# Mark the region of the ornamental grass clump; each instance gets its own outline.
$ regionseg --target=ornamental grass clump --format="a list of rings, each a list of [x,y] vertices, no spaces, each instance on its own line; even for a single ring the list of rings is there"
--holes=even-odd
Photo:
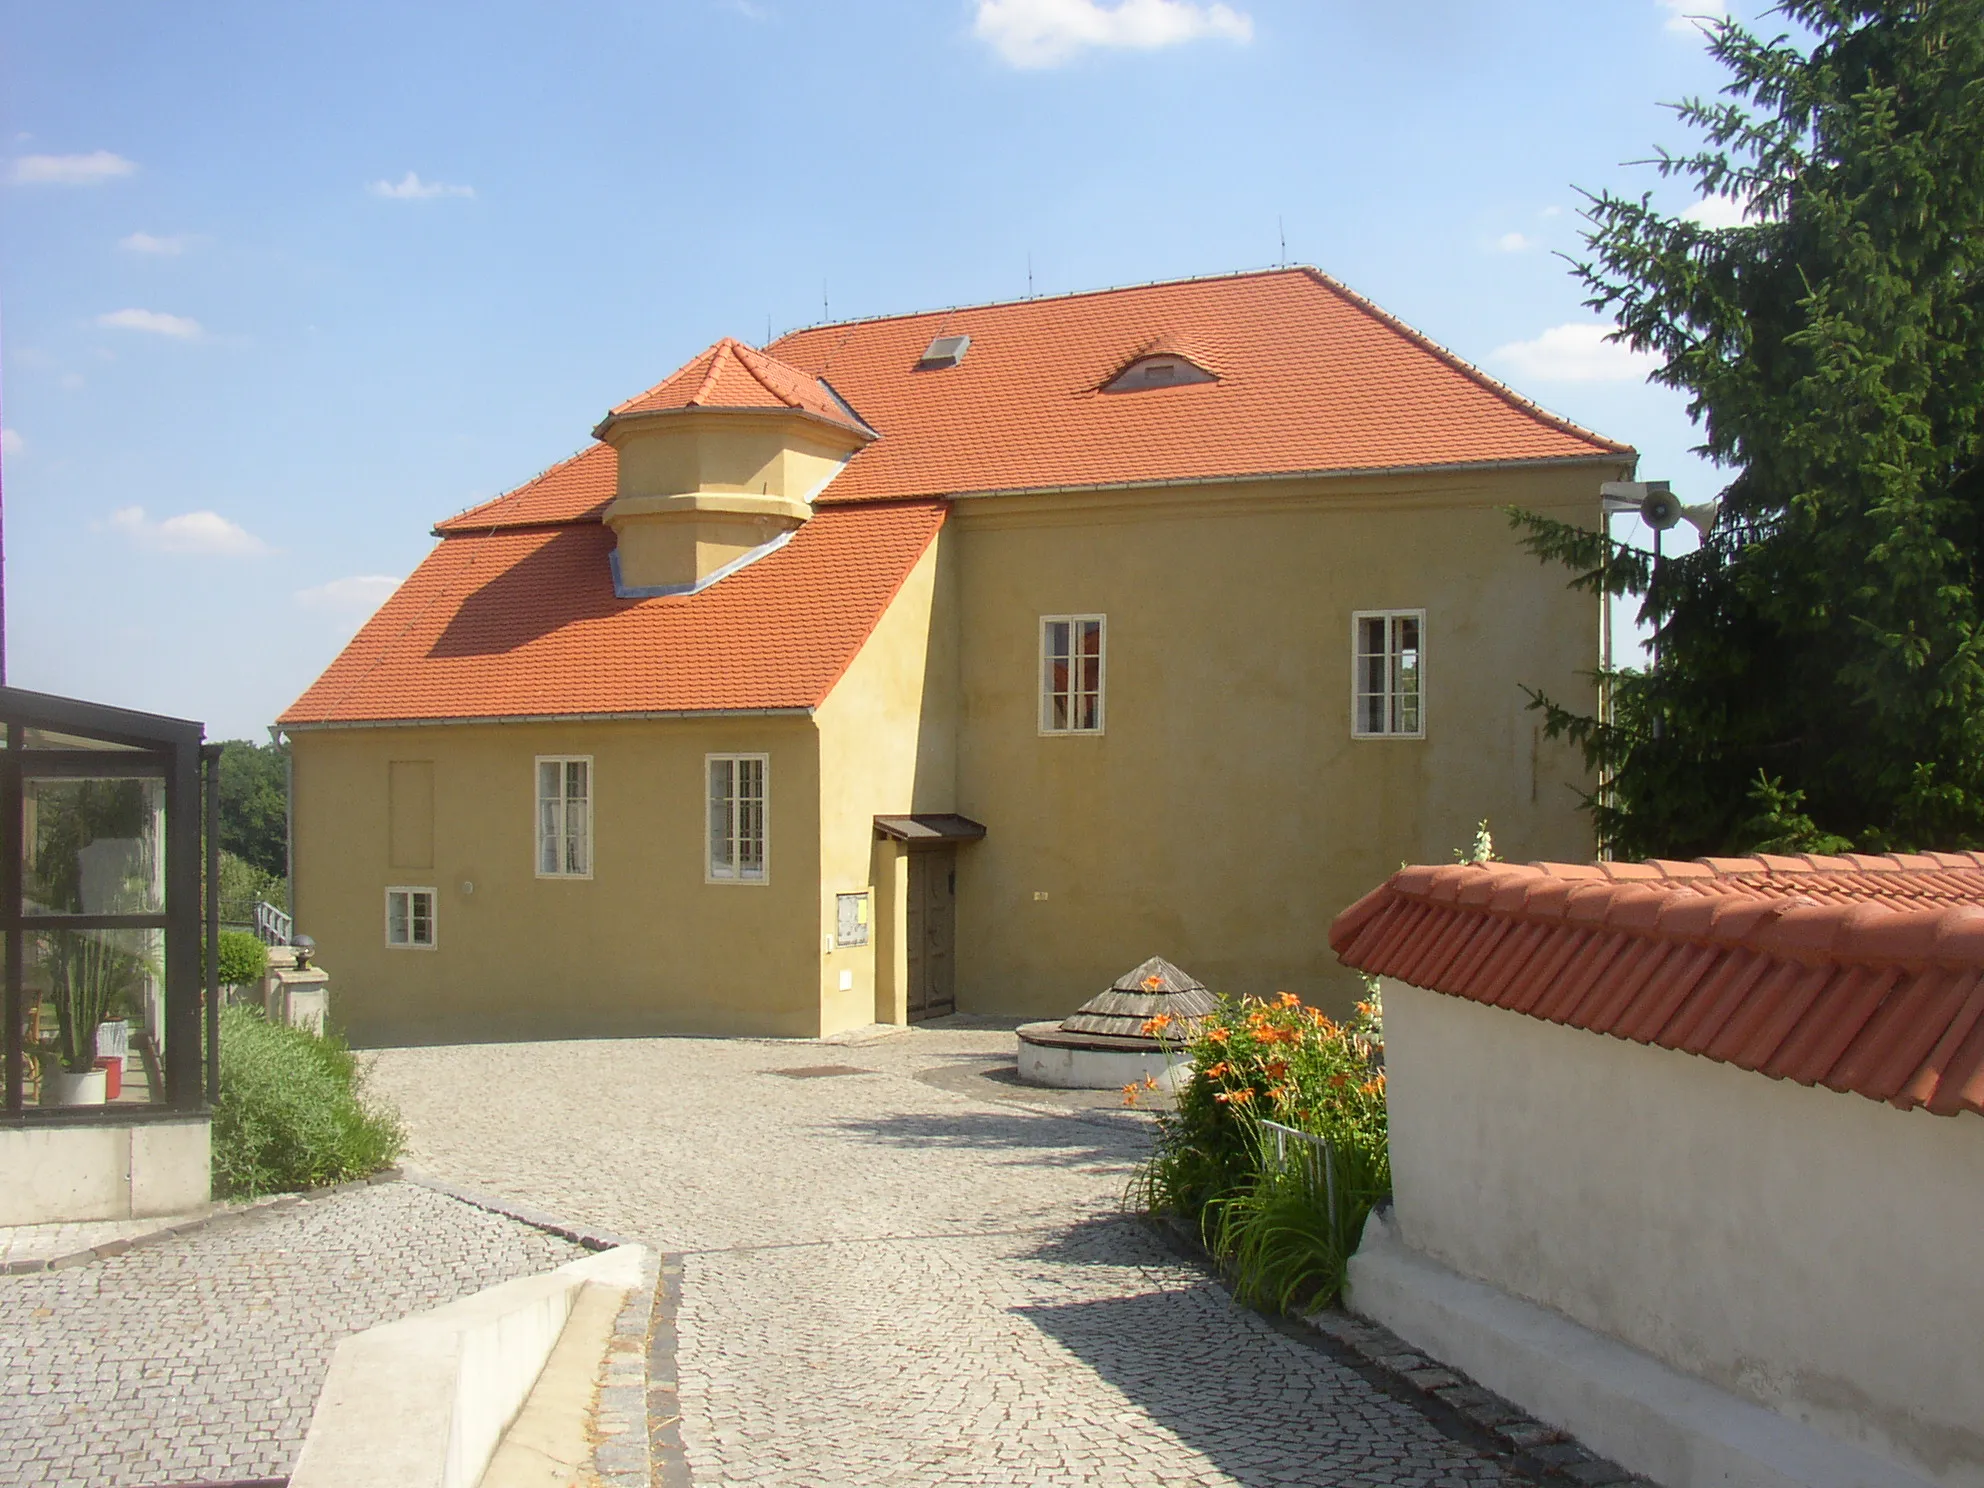
[[[358,1179],[390,1165],[404,1148],[404,1130],[396,1111],[364,1097],[362,1069],[343,1040],[268,1021],[257,1009],[236,1006],[223,1009],[220,1018],[220,1095],[213,1108],[212,1171],[216,1194],[243,1198]]]
[[[1134,1197],[1150,1212],[1172,1214],[1192,1224],[1209,1251],[1228,1269],[1241,1300],[1284,1312],[1312,1307],[1334,1299],[1371,1207],[1390,1194],[1381,1013],[1375,989],[1351,1026],[1340,1024],[1286,992],[1273,1002],[1223,1000],[1218,1010],[1199,1023],[1185,1043],[1196,1073],[1179,1087],[1174,1110],[1159,1112],[1157,1150],[1138,1175]],[[1328,1147],[1277,1133],[1266,1121],[1321,1139]],[[1150,1087],[1149,1082],[1126,1089],[1125,1103],[1136,1104]],[[1159,1018],[1146,1031],[1162,1039],[1166,1030]]]

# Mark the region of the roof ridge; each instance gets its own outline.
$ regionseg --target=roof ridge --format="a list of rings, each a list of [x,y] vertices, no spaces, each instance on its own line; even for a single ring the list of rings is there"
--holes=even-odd
[[[708,362],[696,391],[685,401],[691,406],[703,406],[703,399],[712,392],[720,375],[722,359],[733,338],[726,336],[721,338],[706,351]],[[753,378],[763,387],[762,380],[752,373]],[[745,371],[751,372],[747,365]]]
[[[887,313],[844,320],[826,320],[793,326],[780,333],[766,348],[795,336],[845,327],[855,327],[968,312],[1074,300],[1142,290],[1318,272],[1306,265],[1281,265],[1110,285],[1061,293],[934,306],[912,311]]]

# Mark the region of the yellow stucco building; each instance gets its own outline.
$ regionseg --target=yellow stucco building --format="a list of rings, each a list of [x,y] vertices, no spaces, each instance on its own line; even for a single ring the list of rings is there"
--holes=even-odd
[[[1487,817],[1506,856],[1577,860],[1592,852],[1575,753],[1543,738],[1522,688],[1589,700],[1600,610],[1519,548],[1500,509],[1515,504],[1596,525],[1601,481],[1630,476],[1634,451],[1541,411],[1314,270],[1295,269],[816,327],[759,350],[724,340],[600,423],[592,446],[514,491],[438,525],[436,549],[281,721],[294,750],[295,911],[336,972],[338,1017],[360,1044],[667,1032],[810,1036],[957,1011],[1060,1017],[1127,967],[1158,953],[1232,994],[1287,990],[1343,1007],[1357,991],[1326,945],[1332,917],[1401,861],[1442,860]]]

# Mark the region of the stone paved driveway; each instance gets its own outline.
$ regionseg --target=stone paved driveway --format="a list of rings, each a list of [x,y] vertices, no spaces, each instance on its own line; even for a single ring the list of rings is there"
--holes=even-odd
[[[1120,1211],[1126,1181],[1150,1134],[1140,1118],[1019,1090],[982,1073],[1011,1048],[1009,1033],[924,1029],[867,1046],[823,1047],[748,1041],[662,1040],[387,1051],[374,1076],[408,1116],[415,1137],[410,1166],[684,1256],[679,1365],[685,1447],[697,1487],[880,1488],[884,1485],[1455,1485],[1503,1482],[1503,1472],[1343,1366],[1247,1313]],[[777,1071],[838,1064],[863,1072],[798,1079]]]
[[[102,1488],[287,1474],[304,1436],[333,1348],[347,1334],[435,1306],[499,1282],[553,1268],[585,1252],[548,1234],[408,1183],[392,1183],[225,1221],[74,1268],[0,1277],[0,1488]]]

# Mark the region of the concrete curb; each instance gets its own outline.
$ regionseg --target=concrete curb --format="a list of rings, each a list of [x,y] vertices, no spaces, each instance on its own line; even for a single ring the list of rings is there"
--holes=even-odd
[[[1650,1485],[1650,1481],[1590,1451],[1565,1433],[1534,1418],[1457,1371],[1428,1358],[1382,1326],[1333,1305],[1303,1316],[1270,1320],[1278,1329],[1332,1355],[1393,1397],[1414,1405],[1429,1422],[1455,1441],[1502,1462],[1524,1478],[1554,1485],[1607,1488],[1611,1485]],[[1224,1273],[1188,1226],[1174,1215],[1146,1216],[1153,1229],[1173,1248],[1227,1283]]]
[[[12,1261],[0,1265],[0,1275],[17,1275],[70,1268],[104,1260],[162,1240],[190,1234],[212,1226],[250,1220],[338,1194],[402,1180],[402,1171],[394,1166],[362,1179],[300,1191],[266,1195],[255,1199],[218,1204],[205,1214],[175,1220],[143,1234],[108,1242],[51,1257]]]
[[[676,1319],[680,1304],[683,1257],[644,1246],[649,1258],[643,1269],[644,1289],[634,1290],[616,1318],[610,1360],[600,1395],[596,1424],[599,1437],[589,1467],[604,1488],[692,1488],[680,1435]],[[572,1225],[548,1213],[410,1171],[403,1180],[544,1231],[596,1252],[642,1243]]]

